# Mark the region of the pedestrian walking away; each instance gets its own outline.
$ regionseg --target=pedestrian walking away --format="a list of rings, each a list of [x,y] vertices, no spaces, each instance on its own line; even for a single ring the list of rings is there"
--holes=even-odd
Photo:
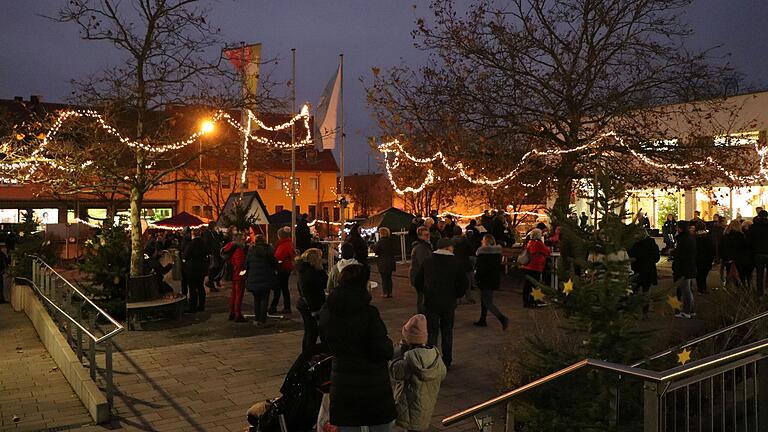
[[[758,214],[746,235],[752,252],[753,260],[756,271],[756,294],[760,297],[764,296],[765,288],[766,271],[768,267],[768,211],[761,209]]]
[[[272,246],[266,243],[263,236],[259,235],[255,235],[253,244],[248,250],[246,261],[246,289],[251,292],[254,298],[254,326],[263,326],[266,322],[268,305],[267,305],[269,294],[277,285],[277,279],[276,272],[278,264]]]
[[[454,321],[457,304],[457,300],[464,295],[469,283],[466,276],[466,272],[462,269],[453,253],[453,244],[451,240],[445,238],[438,241],[438,249],[424,261],[416,278],[423,287],[425,315],[427,319],[429,344],[437,345],[438,336],[440,336],[440,346],[446,367],[450,368],[452,364],[452,350]]]
[[[397,249],[394,239],[390,234],[389,228],[383,227],[379,229],[380,240],[375,245],[373,250],[377,257],[377,266],[382,282],[382,297],[391,299],[393,286],[392,275],[396,268],[396,260],[395,256]]]
[[[274,290],[274,296],[270,305],[269,310],[269,314],[276,314],[281,295],[283,299],[283,308],[279,313],[286,314],[291,314],[291,306],[289,280],[294,267],[295,250],[292,243],[290,227],[285,227],[278,230],[278,241],[275,247],[274,253],[278,263],[277,272],[278,283]]]
[[[502,268],[502,247],[496,244],[494,237],[489,234],[485,234],[482,239],[482,246],[476,251],[477,259],[477,267],[475,273],[475,279],[478,287],[481,293],[481,312],[480,319],[473,325],[483,327],[487,326],[486,317],[488,310],[498,319],[505,331],[508,328],[509,320],[495,305],[493,299],[493,292],[499,289],[501,280]]]
[[[645,296],[650,291],[650,287],[658,284],[658,276],[656,266],[660,259],[660,251],[654,239],[645,231],[643,231],[642,238],[631,247],[628,252],[628,256],[632,259],[631,268],[635,275],[633,280],[635,293],[642,292]],[[649,302],[644,306],[643,313],[646,318],[649,311]]]
[[[692,287],[697,274],[696,247],[697,249],[696,240],[690,232],[690,226],[688,221],[677,221],[677,235],[675,240],[676,246],[671,256],[673,260],[673,278],[676,288],[678,300],[682,300],[683,311],[676,311],[675,316],[679,318],[692,318],[695,316],[694,307],[694,300],[692,292]]]

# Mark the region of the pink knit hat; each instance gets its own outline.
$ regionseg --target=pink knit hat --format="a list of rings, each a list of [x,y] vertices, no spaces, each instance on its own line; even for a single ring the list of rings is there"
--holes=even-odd
[[[411,345],[426,344],[428,339],[426,317],[422,314],[417,314],[410,318],[402,328],[402,334],[405,341]]]

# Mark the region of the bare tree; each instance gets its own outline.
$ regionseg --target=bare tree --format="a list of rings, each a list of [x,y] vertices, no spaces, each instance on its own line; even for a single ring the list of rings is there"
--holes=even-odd
[[[452,165],[461,160],[467,173],[479,178],[493,178],[494,173],[506,173],[523,162],[538,162],[557,187],[556,207],[567,208],[575,180],[586,176],[607,158],[626,161],[633,158],[632,150],[657,157],[690,158],[700,153],[672,149],[664,155],[648,144],[665,137],[667,125],[657,117],[658,111],[650,108],[670,103],[723,96],[723,79],[730,71],[708,65],[706,53],[690,53],[684,49],[685,38],[691,33],[679,16],[693,0],[511,0],[507,1],[475,0],[461,12],[452,0],[433,0],[430,9],[433,14],[430,20],[419,19],[414,34],[417,47],[430,54],[428,64],[416,71],[402,65],[376,77],[369,89],[369,101],[386,135],[395,136],[426,130],[460,131],[463,139],[449,141],[444,135],[424,146],[413,145],[407,148],[421,158],[440,150]],[[612,130],[622,133],[622,146],[613,139],[586,147]],[[533,149],[551,151],[550,155],[524,158]],[[508,181],[520,180],[519,174]]]

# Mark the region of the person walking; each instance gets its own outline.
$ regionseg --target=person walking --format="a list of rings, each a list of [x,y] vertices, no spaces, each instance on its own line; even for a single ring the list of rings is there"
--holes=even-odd
[[[387,363],[393,358],[394,347],[387,333],[387,328],[376,307],[372,305],[364,265],[349,265],[341,272],[338,287],[332,291],[320,312],[320,337],[327,345],[333,357],[332,363],[329,414],[331,424],[338,427],[341,432],[353,431],[388,432],[392,430],[392,423],[397,415]]]
[[[378,256],[377,261],[377,266],[382,282],[382,297],[387,298],[391,298],[393,285],[392,274],[396,269],[396,259],[395,257],[397,249],[390,232],[389,228],[383,227],[379,229],[380,238],[373,248],[374,253]]]
[[[697,270],[696,279],[697,291],[701,294],[707,294],[708,290],[707,279],[712,267],[715,256],[715,246],[712,238],[703,220],[699,220],[695,224],[696,256],[696,262]]]
[[[394,357],[389,366],[390,377],[393,384],[397,415],[396,425],[409,431],[428,431],[442,382],[446,378],[447,369],[437,348],[428,344],[427,322],[425,315],[419,314],[413,316],[406,322],[401,331],[403,338],[395,351]]]
[[[582,211],[580,216],[579,217],[579,227],[582,229],[586,229],[588,225],[589,219],[588,215],[583,211]]]
[[[254,298],[254,326],[260,327],[266,325],[268,305],[267,304],[270,291],[274,290],[277,285],[277,278],[276,274],[278,263],[273,249],[271,245],[267,244],[262,235],[255,235],[253,243],[248,250],[246,257],[246,265],[245,269],[246,283],[246,289],[251,292]]]
[[[650,287],[658,284],[658,275],[656,265],[660,259],[660,252],[655,240],[649,235],[647,231],[643,231],[642,238],[633,244],[628,251],[628,256],[632,259],[631,268],[635,275],[633,280],[635,293],[641,292],[645,295],[650,291]],[[646,319],[649,311],[649,304],[646,304],[643,309],[643,315]]]
[[[300,254],[310,248],[312,237],[310,229],[308,225],[308,214],[302,214],[297,221],[296,226],[296,247]]]
[[[302,344],[302,353],[309,353],[315,346],[319,335],[318,322],[320,311],[326,299],[325,293],[328,277],[323,267],[321,250],[316,248],[308,248],[299,258],[296,264],[298,275],[298,288],[300,296],[296,306],[302,317],[304,328],[304,334]]]
[[[500,286],[502,267],[502,247],[496,244],[494,237],[489,234],[485,234],[482,239],[481,247],[476,251],[477,261],[477,266],[475,271],[474,278],[481,293],[481,312],[480,319],[473,324],[479,327],[486,327],[487,323],[486,318],[488,310],[498,319],[505,331],[508,328],[509,320],[495,305],[493,301],[493,291],[498,290]]]
[[[224,246],[221,250],[220,256],[227,261],[231,272],[230,278],[232,283],[229,305],[229,320],[233,320],[237,322],[245,322],[242,312],[242,303],[245,287],[246,277],[243,271],[246,267],[246,257],[247,251],[243,234],[236,233],[232,235],[232,240]]]
[[[430,241],[431,232],[427,226],[422,226],[417,229],[417,241],[412,244],[411,255],[411,261],[409,275],[410,284],[416,292],[417,296],[417,313],[424,313],[423,281],[418,279],[417,276],[422,270],[423,264],[432,254],[432,249]]]
[[[7,269],[10,265],[10,260],[4,251],[0,249],[0,304],[7,303],[4,292],[5,292],[5,273]]]
[[[526,278],[523,290],[523,306],[527,308],[537,307],[538,303],[532,297],[535,281],[541,282],[543,274],[546,268],[547,260],[551,253],[550,249],[544,243],[542,238],[543,234],[541,229],[535,228],[529,232],[527,240],[523,247],[528,256],[528,262],[522,265],[523,270]]]
[[[673,273],[673,280],[676,286],[677,296],[683,303],[683,311],[676,311],[675,316],[679,318],[692,318],[695,316],[694,307],[694,300],[692,292],[692,286],[697,274],[697,245],[694,237],[689,230],[689,221],[677,221],[677,235],[675,241],[676,247],[672,253],[673,263],[672,267]]]
[[[761,209],[752,224],[747,234],[747,238],[751,249],[756,273],[756,293],[761,298],[764,294],[765,288],[766,268],[768,265],[768,211]]]
[[[453,253],[453,242],[449,239],[441,239],[438,243],[438,249],[425,260],[418,273],[416,278],[423,287],[425,315],[427,319],[429,344],[437,345],[438,334],[440,337],[444,363],[450,369],[452,362],[452,350],[454,319],[457,300],[463,296],[468,286],[468,282],[466,274]]]
[[[191,239],[185,246],[183,253],[183,269],[189,292],[188,312],[193,312],[204,311],[206,296],[204,282],[207,272],[209,261],[209,253],[206,245],[200,235],[200,231],[196,229],[191,231]]]
[[[210,222],[207,229],[203,232],[202,237],[209,252],[209,261],[207,274],[208,278],[206,285],[212,293],[219,291],[220,286],[220,282],[217,278],[221,271],[222,264],[222,259],[219,253],[222,246],[222,240],[220,234],[216,231],[216,222]]]
[[[746,266],[749,261],[750,248],[742,231],[741,223],[737,220],[733,220],[726,228],[719,248],[720,258],[723,268],[723,283],[724,287],[728,282],[735,284],[740,282],[745,283],[741,276],[747,274],[747,270]]]
[[[283,309],[279,312],[282,314],[291,314],[291,306],[289,282],[290,276],[294,268],[294,264],[295,250],[292,243],[290,227],[285,227],[278,230],[278,240],[275,247],[274,255],[278,262],[277,273],[278,282],[274,290],[274,295],[269,308],[269,314],[277,314],[277,307],[279,303],[281,295],[283,299]]]

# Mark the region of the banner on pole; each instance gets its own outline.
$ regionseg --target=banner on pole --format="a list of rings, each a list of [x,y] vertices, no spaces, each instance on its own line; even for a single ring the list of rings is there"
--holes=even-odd
[[[315,118],[315,143],[317,148],[322,150],[329,149],[334,149],[339,127],[338,122],[338,111],[340,99],[341,87],[341,64],[326,86],[319,101],[317,111]]]
[[[260,67],[261,47],[261,43],[223,50],[224,55],[236,69],[244,74],[244,91],[246,95],[252,97],[256,96],[258,85]]]

